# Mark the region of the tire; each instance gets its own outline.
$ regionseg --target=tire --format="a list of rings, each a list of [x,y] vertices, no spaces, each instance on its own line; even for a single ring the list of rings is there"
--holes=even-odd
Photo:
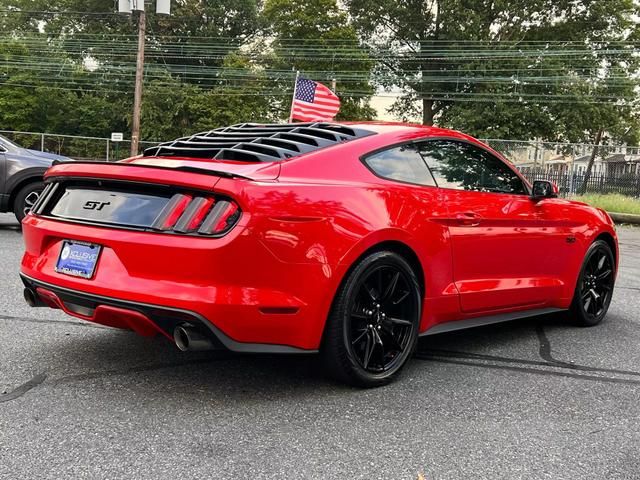
[[[379,251],[370,254],[361,260],[351,269],[336,295],[327,323],[321,353],[324,366],[330,375],[341,382],[360,387],[377,387],[388,383],[396,377],[409,359],[416,345],[422,305],[421,291],[415,273],[403,257],[391,251]]]
[[[587,251],[580,272],[570,310],[570,317],[576,325],[586,327],[594,326],[602,322],[608,310],[613,292],[615,280],[615,261],[613,253],[608,243],[602,240],[596,240]]]
[[[13,205],[14,206],[13,211],[19,223],[21,222],[35,202],[38,199],[44,188],[44,183],[40,181],[36,181],[28,184],[18,191],[15,197]]]

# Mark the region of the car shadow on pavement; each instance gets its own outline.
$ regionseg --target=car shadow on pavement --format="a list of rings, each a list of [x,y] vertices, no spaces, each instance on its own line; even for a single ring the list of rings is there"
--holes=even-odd
[[[15,216],[11,213],[5,214],[0,214],[0,231],[4,230],[5,231],[12,231],[10,230],[21,232],[21,224],[16,220]]]
[[[34,379],[46,375],[46,379],[38,383],[38,388],[57,387],[80,384],[85,388],[93,384],[100,388],[105,384],[165,393],[189,403],[194,391],[213,401],[217,399],[260,402],[288,397],[303,398],[320,394],[324,396],[341,395],[359,391],[354,388],[337,384],[324,375],[317,355],[244,355],[223,351],[197,352],[181,352],[163,338],[142,338],[133,333],[103,328],[84,328],[81,332],[50,338],[43,344],[35,344],[39,357],[50,359]],[[545,330],[555,332],[575,328],[557,315],[547,315],[523,320],[427,337],[420,340],[406,378],[431,374],[443,364],[452,364],[461,369],[476,367],[515,371],[524,374],[538,374],[575,377],[587,380],[640,384],[640,373],[628,371],[577,365],[555,358]],[[393,385],[402,388],[403,376]],[[593,329],[577,329],[578,332],[597,332]]]
[[[78,382],[90,382],[108,379],[112,382],[131,382],[143,375],[146,383],[152,381],[161,383],[166,390],[188,391],[195,389],[213,394],[222,391],[229,396],[253,394],[289,395],[293,389],[299,394],[326,389],[327,393],[336,392],[336,384],[324,375],[317,355],[244,355],[223,351],[197,352],[180,352],[169,342],[161,338],[147,339],[130,332],[99,328],[92,328],[90,332],[65,338],[63,342],[48,341],[45,345],[39,345],[40,354],[52,359],[45,384],[61,385]],[[523,342],[531,343],[531,335],[539,322],[554,322],[554,319],[538,317],[517,323],[503,324],[429,337],[420,340],[416,354],[420,358],[448,350],[453,351],[481,352],[490,349],[520,348]],[[529,348],[528,354],[537,354]]]
[[[194,352],[181,352],[172,344],[161,338],[148,339],[140,337],[133,333],[102,329],[94,329],[89,335],[79,335],[61,343],[48,342],[46,355],[56,362],[50,366],[50,372],[45,384],[60,386],[82,382],[94,383],[101,382],[146,385],[154,384],[153,389],[161,388],[164,392],[180,395],[195,391],[215,397],[221,395],[228,399],[245,399],[252,396],[271,399],[294,394],[303,396],[324,389],[328,392],[336,392],[336,385],[326,379],[318,368],[317,355],[245,355],[222,351]]]
[[[0,223],[0,231],[11,231],[20,232],[21,234],[22,230],[21,225],[17,223],[13,224],[7,223]]]

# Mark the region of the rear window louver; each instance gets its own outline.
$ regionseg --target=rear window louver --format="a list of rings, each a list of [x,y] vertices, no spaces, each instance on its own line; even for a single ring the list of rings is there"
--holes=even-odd
[[[264,124],[246,123],[224,127],[163,143],[145,150],[143,156],[176,156],[258,162],[268,162],[279,161],[343,142],[371,135],[376,132],[344,125],[321,122],[281,124]]]

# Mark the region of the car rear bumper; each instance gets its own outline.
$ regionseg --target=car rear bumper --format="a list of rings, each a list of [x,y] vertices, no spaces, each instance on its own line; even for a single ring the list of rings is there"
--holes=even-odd
[[[97,308],[102,305],[142,313],[160,333],[170,337],[177,322],[196,324],[215,337],[221,346],[239,352],[314,352],[318,349],[327,312],[326,291],[332,287],[320,264],[284,263],[273,255],[245,226],[238,226],[225,237],[217,239],[185,237],[111,229],[66,223],[30,215],[23,222],[23,233],[26,247],[21,268],[24,285],[46,296],[49,291],[61,300],[62,305],[56,305],[67,313],[86,320],[145,333],[145,327],[137,328],[143,320],[130,315],[120,320],[104,320],[118,317],[118,311]],[[55,272],[55,266],[64,239],[96,243],[103,246],[93,279],[88,280]]]
[[[285,345],[237,342],[226,335],[209,321],[197,313],[186,310],[123,300],[73,291],[33,279],[21,273],[21,278],[26,288],[34,291],[46,306],[63,310],[67,314],[107,326],[132,330],[141,335],[148,336],[160,334],[172,341],[172,332],[178,325],[189,324],[210,338],[215,347],[241,353],[315,353],[316,350],[302,349]]]

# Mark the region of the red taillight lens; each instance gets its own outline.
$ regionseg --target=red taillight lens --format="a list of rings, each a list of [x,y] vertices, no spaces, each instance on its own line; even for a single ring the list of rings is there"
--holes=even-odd
[[[219,235],[231,229],[240,217],[240,210],[237,204],[230,200],[219,200],[214,206],[209,213],[198,230],[198,233],[206,235]]]
[[[194,197],[183,194],[176,194],[170,200],[154,222],[152,228],[158,230],[187,234],[192,233],[203,235],[222,235],[232,228],[240,217],[241,211],[236,203],[228,199],[222,199],[216,200],[210,197]]]
[[[158,230],[167,230],[172,229],[191,201],[192,197],[190,195],[176,194],[169,201],[160,213],[154,222],[151,228]]]
[[[214,204],[214,200],[212,198],[196,197],[190,203],[178,220],[173,230],[180,233],[189,233],[195,231],[202,222],[210,208]]]

